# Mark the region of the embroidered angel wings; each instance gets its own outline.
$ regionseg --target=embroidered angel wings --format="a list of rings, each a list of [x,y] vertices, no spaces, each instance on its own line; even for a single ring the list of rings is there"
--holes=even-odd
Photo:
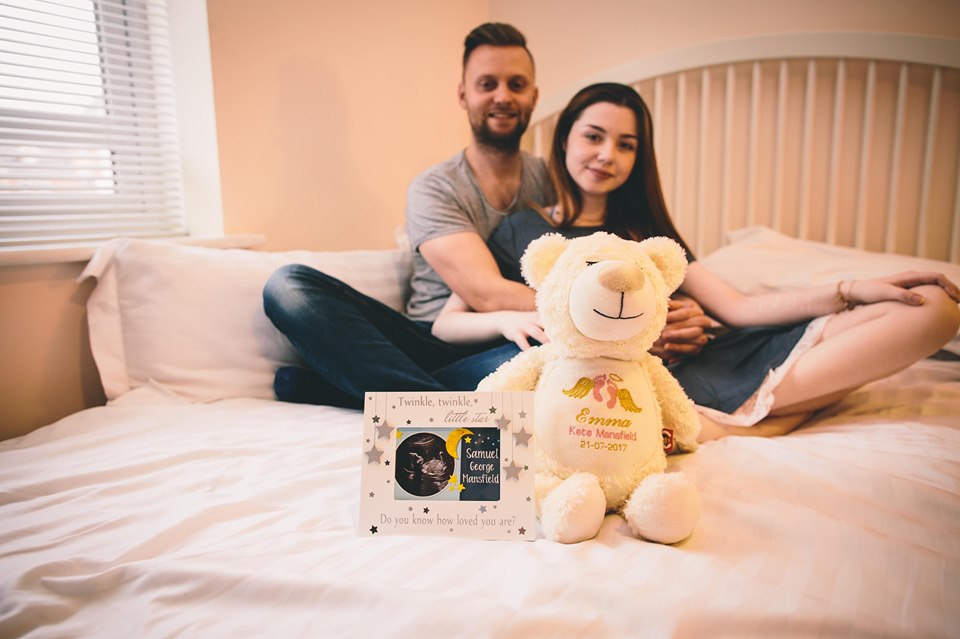
[[[614,408],[619,400],[621,408],[629,412],[639,413],[642,409],[636,405],[629,390],[625,388],[619,388],[618,383],[624,381],[622,377],[614,373],[597,375],[592,379],[585,376],[580,378],[573,387],[562,391],[565,395],[578,399],[582,399],[592,392],[593,398],[598,402],[605,403],[608,408]],[[606,390],[608,397],[605,402],[602,392]]]

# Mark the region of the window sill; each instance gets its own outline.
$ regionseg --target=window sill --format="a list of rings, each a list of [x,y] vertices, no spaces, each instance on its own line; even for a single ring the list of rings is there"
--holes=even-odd
[[[0,267],[76,262],[87,262],[97,250],[98,245],[83,246],[42,249],[29,249],[6,251],[0,251]],[[206,237],[200,236],[151,240],[215,248],[253,248],[266,242],[265,236],[258,234],[237,234],[218,237]]]

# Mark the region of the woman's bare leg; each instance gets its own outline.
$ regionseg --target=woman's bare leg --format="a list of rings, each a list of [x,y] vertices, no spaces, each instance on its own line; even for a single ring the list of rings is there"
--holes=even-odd
[[[934,353],[956,335],[960,320],[960,310],[955,302],[938,286],[922,286],[914,289],[925,297],[925,303],[919,306],[910,306],[897,302],[886,302],[857,307],[850,311],[838,314],[829,320],[819,343],[798,359],[776,389],[771,416],[816,410],[837,401],[850,392],[869,382],[889,376]]]
[[[919,306],[910,306],[897,302],[886,302],[862,306],[835,316],[828,321],[820,341],[797,361],[776,388],[774,403],[769,417],[750,427],[735,427],[719,424],[701,415],[701,441],[732,435],[774,436],[788,433],[808,419],[813,412],[836,402],[860,386],[895,373],[934,353],[955,335],[960,324],[960,308],[939,286],[922,286],[914,289],[925,297],[925,303]]]

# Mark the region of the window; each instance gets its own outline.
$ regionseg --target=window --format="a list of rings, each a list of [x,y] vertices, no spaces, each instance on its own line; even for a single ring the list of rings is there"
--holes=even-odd
[[[166,3],[161,0],[0,0],[0,253],[27,249],[87,246],[115,237],[167,237],[188,235],[184,210]]]

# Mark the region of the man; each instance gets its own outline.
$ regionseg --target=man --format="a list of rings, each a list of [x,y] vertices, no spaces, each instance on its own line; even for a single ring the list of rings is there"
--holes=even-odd
[[[478,310],[510,309],[534,310],[533,292],[524,285],[503,279],[484,241],[502,218],[520,207],[549,203],[551,191],[544,162],[520,151],[519,144],[537,100],[533,60],[522,34],[511,25],[490,23],[475,28],[465,39],[462,80],[459,89],[459,102],[467,112],[473,135],[470,145],[456,156],[427,170],[411,183],[406,210],[408,232],[414,251],[412,296],[405,316],[362,294],[334,278],[302,265],[285,266],[272,276],[263,290],[266,315],[291,342],[311,369],[285,368],[278,370],[274,386],[278,399],[361,408],[365,391],[471,389],[487,373],[517,352],[506,340],[477,345],[452,345],[431,336],[429,327],[453,289]]]
[[[503,217],[519,207],[550,204],[551,190],[544,162],[519,151],[520,140],[529,123],[538,95],[534,80],[534,64],[523,35],[509,24],[485,24],[472,31],[465,40],[462,80],[458,88],[459,104],[466,110],[473,134],[469,147],[452,158],[427,170],[412,182],[407,199],[407,229],[414,251],[413,295],[407,312],[410,317],[433,321],[453,288],[474,310],[534,310],[534,294],[527,286],[504,279],[484,242]]]

